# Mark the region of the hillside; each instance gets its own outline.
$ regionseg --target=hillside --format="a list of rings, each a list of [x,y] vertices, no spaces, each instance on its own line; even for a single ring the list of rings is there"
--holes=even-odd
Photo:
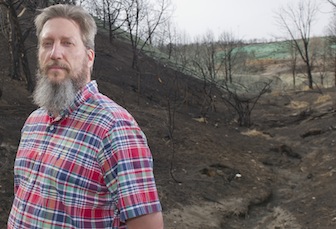
[[[336,95],[334,88],[322,90],[323,94],[312,91],[280,93],[269,93],[260,100],[252,114],[253,126],[249,129],[239,127],[235,121],[234,113],[224,104],[218,91],[215,110],[210,110],[205,120],[200,118],[204,98],[202,82],[171,69],[144,55],[140,58],[142,71],[140,93],[138,89],[138,77],[131,67],[131,47],[121,40],[116,40],[111,45],[103,34],[99,34],[97,40],[95,69],[93,74],[102,92],[130,111],[146,134],[154,157],[154,169],[160,196],[163,206],[166,229],[264,228],[336,228],[336,200],[334,192],[336,185],[336,157],[334,148],[336,143],[336,127],[334,123],[336,112],[334,99]],[[7,55],[4,51],[1,55],[1,88],[3,92],[0,101],[0,228],[5,228],[13,193],[13,162],[20,135],[20,130],[26,118],[35,107],[31,104],[31,100],[23,82],[12,81],[6,75]],[[169,125],[168,118],[169,110],[174,112],[173,139],[169,134]],[[30,51],[32,68],[34,69],[34,51]],[[0,42],[1,50],[6,50],[4,42]]]

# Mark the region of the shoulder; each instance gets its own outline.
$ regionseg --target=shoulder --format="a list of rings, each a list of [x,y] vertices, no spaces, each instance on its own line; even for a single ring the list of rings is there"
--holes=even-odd
[[[135,121],[132,115],[124,108],[108,97],[100,93],[97,93],[89,99],[85,105],[85,106],[90,107],[91,112],[90,113],[98,119],[103,122],[109,122],[110,124],[113,123],[121,121],[126,121],[135,122]]]
[[[29,132],[45,128],[48,124],[50,118],[46,110],[42,108],[39,108],[31,113],[26,120],[21,130],[21,132],[25,132],[27,131]]]
[[[29,115],[26,121],[26,123],[33,123],[40,122],[47,118],[48,116],[48,114],[46,110],[42,108],[38,108]]]
[[[128,119],[132,120],[133,118],[127,110],[118,104],[110,98],[103,94],[99,91],[97,82],[94,80],[87,84],[85,90],[84,88],[83,94],[86,94],[87,96],[83,95],[88,99],[84,99],[84,103],[80,112],[91,112],[91,115],[103,117],[107,119],[113,120],[124,119]]]

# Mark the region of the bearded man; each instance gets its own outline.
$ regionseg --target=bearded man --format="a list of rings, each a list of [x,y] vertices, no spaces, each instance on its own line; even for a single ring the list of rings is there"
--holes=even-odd
[[[63,5],[55,5],[44,9],[35,19],[36,32],[38,39],[38,59],[37,86],[33,94],[34,102],[40,107],[29,116],[24,125],[14,167],[14,199],[8,222],[8,228],[119,228],[156,229],[163,228],[162,211],[153,174],[153,160],[146,138],[134,119],[126,110],[99,92],[97,84],[91,77],[95,54],[94,49],[94,40],[97,30],[94,19],[79,6]]]

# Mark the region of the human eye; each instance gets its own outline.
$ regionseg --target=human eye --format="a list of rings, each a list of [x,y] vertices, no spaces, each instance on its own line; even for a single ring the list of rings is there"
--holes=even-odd
[[[64,40],[63,42],[62,40],[62,44],[67,47],[69,47],[73,45],[74,43],[72,41],[68,40]]]
[[[54,44],[53,43],[51,40],[43,40],[41,43],[43,48],[44,46],[45,48],[50,47]]]

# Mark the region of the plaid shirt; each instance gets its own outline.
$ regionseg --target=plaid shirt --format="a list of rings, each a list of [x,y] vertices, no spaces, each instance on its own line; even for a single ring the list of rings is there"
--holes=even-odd
[[[73,105],[58,118],[53,118],[43,109],[38,109],[29,116],[22,130],[22,136],[17,155],[14,168],[15,177],[14,184],[15,197],[8,221],[8,228],[121,228],[126,228],[125,221],[130,218],[159,211],[161,210],[153,174],[151,153],[147,144],[146,138],[131,115],[124,109],[105,96],[99,93],[96,82],[92,81],[78,94]]]

